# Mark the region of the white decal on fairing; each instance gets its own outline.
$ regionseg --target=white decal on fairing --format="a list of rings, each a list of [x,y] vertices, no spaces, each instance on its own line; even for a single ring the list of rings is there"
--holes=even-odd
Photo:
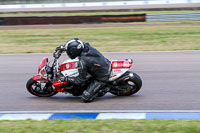
[[[112,81],[118,78],[123,75],[126,71],[130,70],[128,69],[112,69],[111,74],[109,80],[110,81]]]
[[[71,77],[75,77],[79,76],[78,68],[76,69],[67,69],[69,68],[69,64],[66,64],[66,66],[67,70],[60,72],[65,76]],[[69,59],[67,60],[66,60],[61,64],[73,62],[78,61],[76,62],[80,61],[78,59],[74,59],[74,60]],[[76,63],[75,66],[76,68],[78,65],[78,63]]]

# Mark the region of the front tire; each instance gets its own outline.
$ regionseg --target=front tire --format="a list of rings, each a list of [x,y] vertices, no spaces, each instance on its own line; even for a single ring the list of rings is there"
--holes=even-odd
[[[128,71],[122,76],[125,77],[129,76],[129,79],[125,80],[124,83],[118,85],[122,90],[123,88],[123,91],[119,90],[115,90],[109,91],[113,94],[119,96],[128,96],[132,95],[136,93],[141,89],[142,85],[142,81],[140,77],[140,76],[133,72],[129,71]],[[130,72],[133,76],[130,77],[129,74],[130,76]]]
[[[32,78],[28,80],[26,86],[27,90],[33,95],[40,97],[50,97],[57,94],[58,92],[51,86],[53,85],[47,82],[48,83],[44,83],[46,82],[40,83],[42,81],[34,81]],[[42,84],[44,85],[41,85]]]

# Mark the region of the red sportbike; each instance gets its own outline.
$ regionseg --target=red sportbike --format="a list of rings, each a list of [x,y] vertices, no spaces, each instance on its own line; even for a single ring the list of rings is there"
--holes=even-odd
[[[71,77],[75,77],[79,75],[78,68],[77,69],[79,59],[70,60],[66,60],[61,64],[57,63],[59,58],[63,52],[62,50],[57,48],[53,55],[54,59],[52,65],[48,62],[48,58],[44,58],[41,63],[38,69],[38,74],[34,76],[27,81],[26,87],[28,91],[32,94],[36,96],[43,97],[49,97],[57,94],[58,92],[69,93],[75,96],[83,95],[82,94],[84,90],[85,90],[92,80],[93,77],[88,74],[87,79],[87,81],[83,84],[79,85],[75,85],[67,82],[61,82],[59,78],[62,75]],[[112,60],[111,67],[111,74],[109,80],[109,82],[104,89],[100,91],[99,96],[102,96],[109,92],[115,95],[120,96],[128,96],[134,94],[140,90],[142,85],[142,81],[141,79],[136,73],[129,71],[133,63],[133,59],[126,59],[124,60]]]

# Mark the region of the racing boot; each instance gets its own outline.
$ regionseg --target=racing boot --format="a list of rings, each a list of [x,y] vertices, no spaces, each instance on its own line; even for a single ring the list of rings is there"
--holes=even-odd
[[[83,93],[82,98],[81,98],[83,102],[87,103],[91,102],[97,97],[98,97],[99,92],[105,85],[106,84],[95,80],[93,80],[88,87]]]
[[[110,91],[110,88],[108,87],[104,87],[106,88],[101,89],[98,94],[98,97],[102,97],[103,96],[108,92]]]

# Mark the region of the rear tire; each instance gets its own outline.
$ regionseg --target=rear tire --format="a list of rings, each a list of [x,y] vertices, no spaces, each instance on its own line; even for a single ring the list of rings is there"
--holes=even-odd
[[[26,86],[27,90],[33,95],[40,97],[50,97],[57,94],[58,93],[52,86],[52,84],[46,85],[48,83],[42,83],[45,84],[45,87],[42,87],[39,82],[35,81],[31,78],[31,79],[28,80]]]
[[[113,94],[119,96],[128,96],[132,95],[136,93],[141,89],[142,85],[142,81],[140,77],[140,76],[133,72],[129,71],[128,71],[122,76],[124,77],[128,76],[131,72],[133,75],[133,77],[128,78],[130,79],[125,80],[123,84],[119,85],[118,86],[122,89],[124,89],[124,91],[116,90],[109,91]]]

